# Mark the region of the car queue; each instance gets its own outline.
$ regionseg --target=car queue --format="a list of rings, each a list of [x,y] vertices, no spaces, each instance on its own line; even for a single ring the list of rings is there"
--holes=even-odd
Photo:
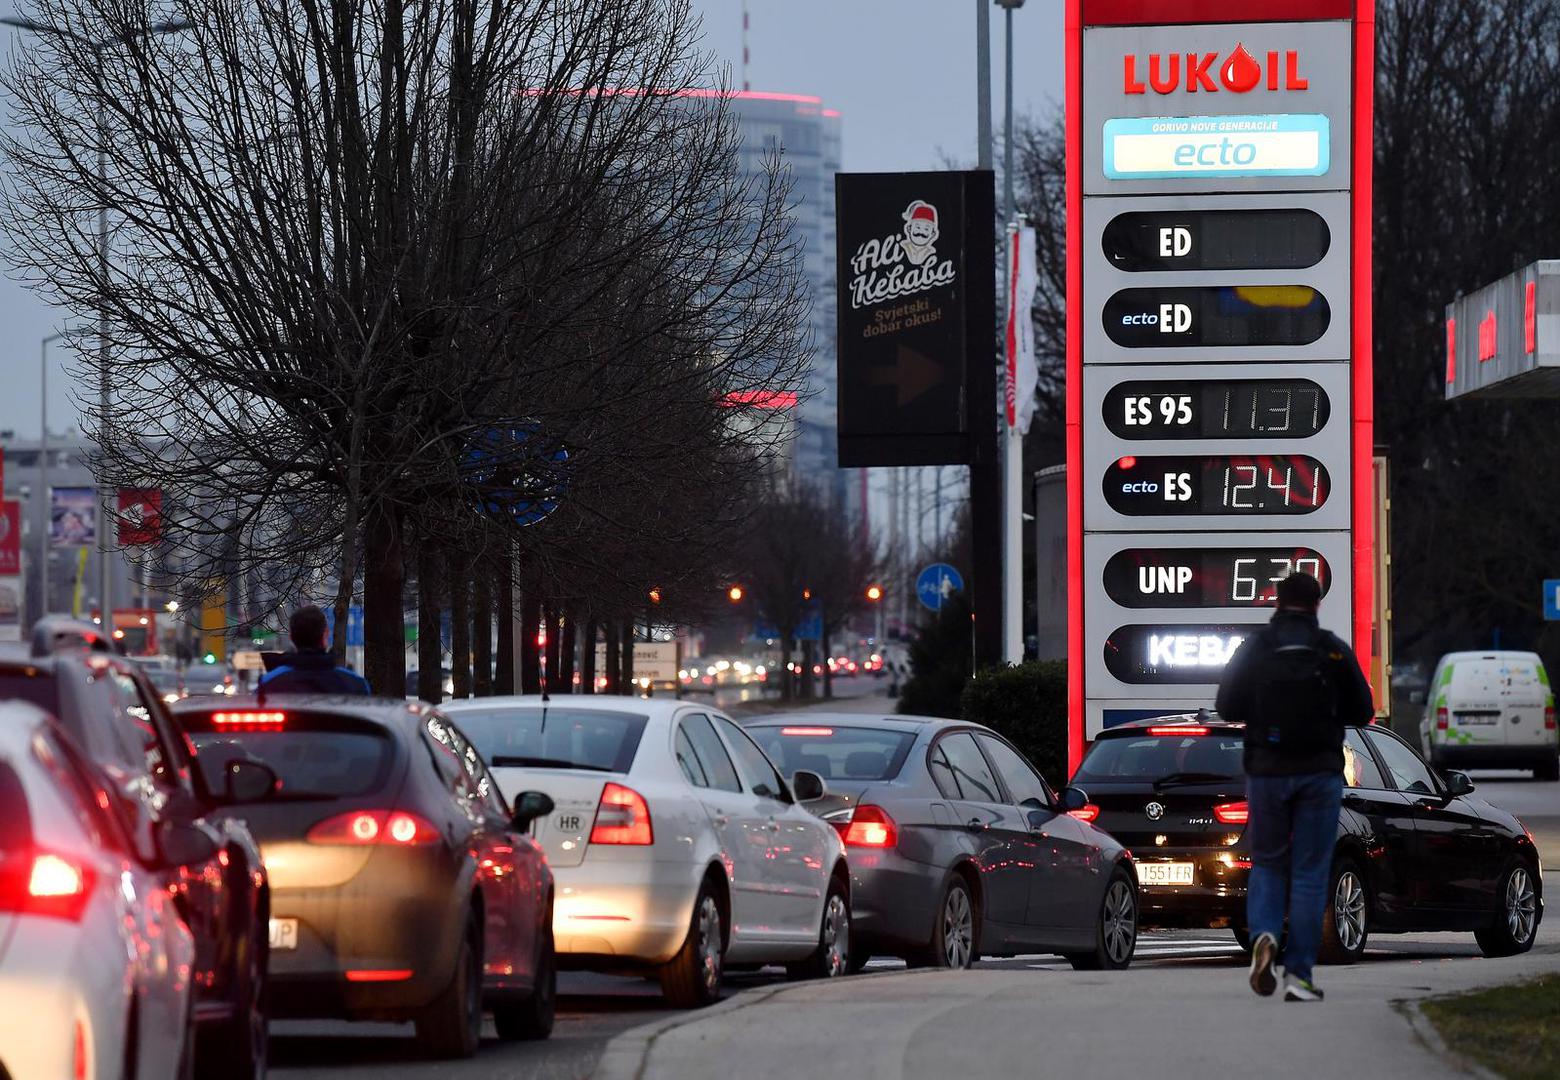
[[[970,968],[979,958],[1055,952],[1080,969],[1126,969],[1144,926],[1228,927],[1242,943],[1247,858],[1239,727],[1208,713],[1167,716],[1112,728],[1094,742],[1069,787],[1056,791],[1012,743],[981,724],[913,716],[801,713],[737,721],[707,704],[674,699],[498,697],[431,705],[394,699],[278,694],[195,696],[172,702],[91,628],[45,620],[27,653],[0,654],[1,698],[0,738],[0,1003],[51,996],[58,1032],[0,1021],[0,1062],[9,1077],[263,1076],[270,1018],[410,1021],[429,1057],[471,1056],[489,1014],[500,1040],[546,1038],[552,1029],[559,969],[655,978],[669,1004],[696,1008],[719,999],[725,973],[781,964],[790,978],[836,978],[860,971],[873,956],[900,957],[913,967]],[[1324,959],[1353,960],[1371,933],[1419,928],[1470,930],[1488,956],[1530,949],[1543,913],[1538,855],[1521,822],[1473,797],[1465,774],[1438,774],[1390,732],[1368,726],[1348,729],[1345,803],[1329,897]],[[127,969],[109,972],[83,961],[118,936]],[[1478,870],[1450,876],[1447,860]]]

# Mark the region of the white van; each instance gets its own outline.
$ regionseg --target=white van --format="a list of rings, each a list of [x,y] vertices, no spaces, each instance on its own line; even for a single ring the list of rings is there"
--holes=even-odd
[[[1556,728],[1555,700],[1542,660],[1530,651],[1454,652],[1441,657],[1430,682],[1425,713],[1419,730],[1425,756],[1437,767],[1531,768],[1537,780],[1560,780],[1560,734]]]

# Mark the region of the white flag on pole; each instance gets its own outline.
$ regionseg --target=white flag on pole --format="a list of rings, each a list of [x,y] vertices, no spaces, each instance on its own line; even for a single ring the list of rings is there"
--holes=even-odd
[[[1035,406],[1035,393],[1038,381],[1031,312],[1037,284],[1034,227],[1025,225],[1009,225],[1008,232],[1007,268],[1006,366],[1005,404],[1007,424],[1021,435],[1027,433]]]

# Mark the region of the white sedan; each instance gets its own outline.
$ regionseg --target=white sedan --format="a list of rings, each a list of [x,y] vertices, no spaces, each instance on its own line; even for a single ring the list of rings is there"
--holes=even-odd
[[[793,977],[842,975],[849,964],[849,880],[842,841],[836,830],[800,805],[824,795],[824,781],[814,773],[798,772],[794,792],[755,742],[725,715],[703,705],[605,696],[552,698],[526,696],[453,701],[443,710],[482,754],[506,796],[537,789],[553,797],[555,810],[532,827],[546,852],[556,883],[554,931],[560,965],[609,972],[658,972],[664,995],[676,1005],[701,1006],[718,998],[724,965],[784,963]]]
[[[18,702],[0,703],[0,1075],[15,1080],[107,1080],[124,1076],[182,1078],[192,1075],[192,936],[156,875],[133,858],[127,829],[103,783],[67,733],[37,708]],[[198,844],[198,839],[180,835],[175,842]]]

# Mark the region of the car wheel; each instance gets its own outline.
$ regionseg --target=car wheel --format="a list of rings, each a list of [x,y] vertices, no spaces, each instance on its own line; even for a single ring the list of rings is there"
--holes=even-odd
[[[1371,907],[1368,889],[1356,864],[1348,859],[1339,859],[1333,867],[1324,918],[1319,961],[1329,964],[1351,964],[1363,956],[1371,922]]]
[[[963,877],[955,875],[946,888],[930,942],[919,966],[958,969],[969,969],[978,957],[977,948],[978,919],[969,885]]]
[[[1497,906],[1491,925],[1475,932],[1477,942],[1486,957],[1510,956],[1528,951],[1535,940],[1538,921],[1538,895],[1531,867],[1518,863],[1509,867],[1499,881],[1496,892]]]
[[[1534,768],[1534,779],[1541,781],[1560,781],[1560,756],[1551,759],[1544,764]]]
[[[556,1006],[556,959],[552,925],[551,905],[545,916],[545,929],[539,940],[534,970],[536,974],[532,993],[523,999],[507,1001],[494,1006],[493,1015],[498,1038],[507,1041],[547,1039],[553,1030]]]
[[[1231,926],[1232,932],[1236,942],[1240,949],[1245,952],[1250,952],[1252,945],[1252,938],[1249,929],[1242,925]]]
[[[1132,881],[1126,871],[1118,868],[1109,880],[1102,899],[1096,924],[1094,949],[1090,952],[1067,954],[1066,958],[1077,970],[1122,970],[1130,965],[1135,949],[1138,926],[1136,893]]]
[[[682,1008],[703,1007],[716,1001],[720,997],[725,947],[720,904],[707,881],[701,887],[694,905],[692,921],[687,938],[676,956],[660,969],[660,981],[663,995],[671,1006]]]
[[[242,973],[241,984],[235,987],[232,1016],[228,1019],[211,1025],[197,1033],[197,1072],[200,1076],[232,1080],[261,1080],[267,1073],[268,1034],[264,989],[269,944],[267,912],[262,907],[254,921],[251,937],[240,945],[241,953],[234,967]]]
[[[446,989],[415,1018],[416,1038],[429,1056],[440,1059],[469,1058],[475,1054],[480,1041],[482,1018],[482,950],[480,924],[474,912],[468,919],[450,982]]]
[[[813,954],[803,961],[786,965],[788,977],[794,979],[834,978],[847,974],[851,956],[851,935],[849,902],[844,885],[837,878],[831,880],[825,899],[819,933],[819,943]]]

